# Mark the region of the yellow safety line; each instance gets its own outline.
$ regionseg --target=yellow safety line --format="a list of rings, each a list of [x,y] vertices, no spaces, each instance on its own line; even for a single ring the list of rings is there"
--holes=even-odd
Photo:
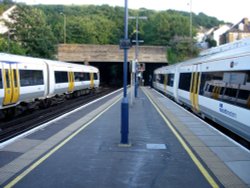
[[[48,158],[54,153],[67,143],[69,141],[73,138],[84,129],[89,125],[92,123],[104,113],[108,110],[114,105],[122,98],[120,96],[116,101],[109,106],[103,111],[101,112],[91,120],[84,125],[79,129],[64,140],[58,145],[45,155],[34,163],[27,169],[13,180],[4,187],[5,188],[10,188],[14,186],[16,184],[27,175],[34,169],[38,166]]]
[[[158,107],[152,100],[149,96],[149,95],[144,92],[145,94],[153,105],[158,112],[161,116],[167,125],[174,134],[181,144],[186,151],[189,155],[200,171],[207,180],[211,186],[215,188],[219,188],[218,184],[215,181],[204,167],[195,155],[190,148],[183,139],[180,135],[175,129],[173,126],[164,115]]]

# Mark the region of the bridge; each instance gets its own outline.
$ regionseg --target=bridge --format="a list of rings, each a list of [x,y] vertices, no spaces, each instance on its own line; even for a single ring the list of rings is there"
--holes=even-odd
[[[84,64],[89,64],[95,66],[100,69],[101,81],[103,84],[114,85],[122,85],[123,75],[123,71],[124,52],[120,49],[118,45],[98,45],[76,44],[60,44],[58,47],[58,60],[63,61]],[[153,74],[153,71],[157,68],[162,66],[167,65],[166,47],[160,46],[139,46],[138,61],[141,63],[145,63],[145,71],[141,74],[146,84],[148,84],[149,76]],[[135,55],[135,47],[132,47],[128,52],[128,61],[134,60]]]
[[[58,59],[62,61],[73,62],[85,62],[83,63],[87,64],[90,62],[123,62],[123,50],[120,50],[118,45],[98,45],[76,44],[60,44],[58,47]],[[166,51],[166,47],[160,46],[139,46],[139,54],[138,58],[139,62],[148,63],[160,63],[166,64],[167,62]],[[135,47],[133,47],[129,50],[128,55],[128,59],[129,61],[135,58]]]

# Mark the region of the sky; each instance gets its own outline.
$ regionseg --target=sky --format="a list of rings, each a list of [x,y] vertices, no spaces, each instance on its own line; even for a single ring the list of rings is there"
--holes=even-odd
[[[155,10],[164,10],[171,9],[185,11],[190,12],[190,7],[194,13],[198,14],[198,13],[202,12],[209,16],[213,16],[220,20],[222,20],[226,22],[230,22],[234,24],[238,23],[242,18],[247,17],[250,21],[250,7],[249,9],[250,1],[248,0],[128,0],[128,8],[133,9],[145,8]],[[23,2],[27,4],[49,4],[47,5],[55,4],[76,5],[91,4],[98,5],[107,4],[111,6],[119,6],[124,7],[125,0],[13,0],[19,2]],[[191,6],[189,5],[192,1]]]

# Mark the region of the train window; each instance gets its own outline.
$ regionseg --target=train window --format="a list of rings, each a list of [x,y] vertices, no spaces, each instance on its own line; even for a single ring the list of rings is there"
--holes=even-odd
[[[173,87],[174,81],[174,74],[168,74],[167,85]]]
[[[212,92],[214,88],[213,84],[212,86],[211,84],[208,90],[210,92]]]
[[[55,71],[55,83],[68,83],[68,72],[64,71]]]
[[[3,87],[3,86],[2,79],[3,81],[2,76],[2,70],[0,68],[0,89],[4,88]]]
[[[226,95],[226,96],[230,97],[234,97],[235,99],[237,92],[237,90],[232,88],[226,88],[226,90],[224,96]]]
[[[210,72],[202,73],[201,79],[200,90],[200,95],[211,98],[215,95],[213,95],[217,90],[213,88],[217,87],[221,88],[219,94],[218,98],[214,99],[226,102],[234,105],[239,106],[246,108],[250,108],[248,106],[248,102],[250,94],[250,71],[236,71],[232,72]],[[205,92],[201,91],[204,90]]]
[[[163,84],[164,82],[164,75],[162,74],[159,75],[160,77],[159,83]]]
[[[97,73],[94,73],[94,80],[98,80],[98,78]]]
[[[180,74],[179,89],[181,89],[187,91],[191,90],[190,89],[191,75],[191,73],[182,73]]]
[[[15,68],[13,71],[14,76],[13,74],[14,82],[14,87],[18,87],[17,76],[17,72]]]
[[[42,85],[44,84],[43,75],[43,71],[37,70],[19,70],[20,80],[20,85],[23,87],[27,86]]]
[[[247,100],[250,95],[250,91],[246,90],[240,90],[238,95],[238,99]]]
[[[6,85],[7,83],[6,88],[10,88],[10,83],[9,70],[5,70],[6,80]]]
[[[79,81],[84,81],[84,73],[80,72],[74,72],[74,77],[76,82]]]
[[[214,86],[218,86],[218,84],[221,84],[223,79],[223,72],[208,72],[204,73],[204,71],[201,75],[200,89],[198,90],[200,91],[199,94],[202,95],[209,97],[211,97],[211,92],[213,92],[213,90]],[[206,91],[208,92],[203,92]],[[208,87],[209,86],[211,87]]]
[[[223,86],[220,91],[220,95],[223,95],[225,88]]]
[[[88,73],[84,73],[85,77],[84,75],[85,78],[85,81],[89,81],[90,79],[90,74]]]

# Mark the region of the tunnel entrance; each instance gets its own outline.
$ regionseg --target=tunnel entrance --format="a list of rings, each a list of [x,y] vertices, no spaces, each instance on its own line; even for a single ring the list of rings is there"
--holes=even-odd
[[[149,76],[150,74],[153,78],[153,74],[154,70],[158,68],[163,66],[167,66],[169,64],[163,63],[145,63],[145,71],[144,71],[142,76],[143,76],[144,81],[144,85],[146,86],[150,85],[149,80]]]
[[[100,72],[100,84],[101,86],[118,87],[122,87],[123,85],[123,63],[119,62],[89,62],[89,64],[98,68]],[[164,63],[145,63],[145,70],[146,71],[142,72],[142,78],[144,81],[144,85],[149,85],[149,77],[150,73],[152,76],[155,69],[165,65],[165,66],[168,64]],[[127,83],[130,84],[130,80],[129,63],[128,64],[128,72],[127,79],[128,77]]]
[[[101,86],[118,87],[122,87],[123,85],[123,63],[117,62],[92,62],[89,64],[98,68],[100,72],[100,84]],[[129,81],[129,79],[127,80]],[[129,84],[129,82],[127,83]]]

